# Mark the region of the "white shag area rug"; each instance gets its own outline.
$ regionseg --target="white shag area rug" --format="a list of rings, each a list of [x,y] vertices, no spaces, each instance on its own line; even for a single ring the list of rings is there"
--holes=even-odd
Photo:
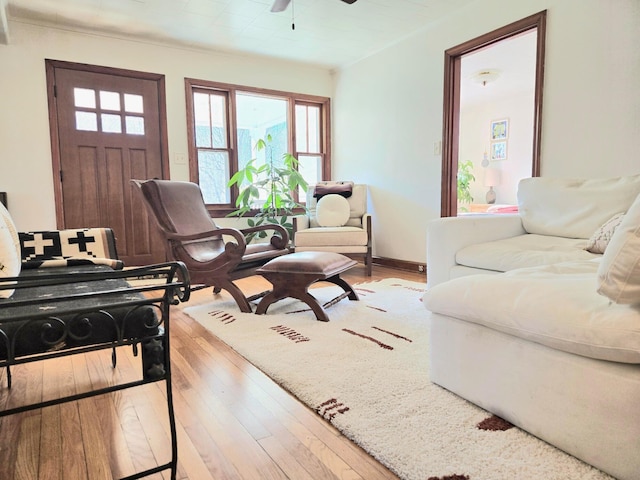
[[[305,304],[289,298],[271,305],[266,315],[242,314],[231,299],[183,309],[187,314],[199,322],[270,377],[324,417],[343,433],[403,479],[412,480],[440,479],[503,480],[508,478],[558,480],[610,479],[611,477],[511,425],[429,381],[429,313],[421,302],[425,284],[394,279],[354,285],[360,301],[343,300],[327,309],[331,322],[319,322]],[[309,291],[323,304],[343,291],[337,287],[315,288]]]

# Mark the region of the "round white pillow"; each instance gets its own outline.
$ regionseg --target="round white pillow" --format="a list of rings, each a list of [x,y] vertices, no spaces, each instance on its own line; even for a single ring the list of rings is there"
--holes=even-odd
[[[330,194],[322,197],[318,200],[316,208],[316,218],[319,225],[325,227],[336,227],[345,225],[349,219],[350,213],[350,207],[347,199],[340,195],[336,194]]]

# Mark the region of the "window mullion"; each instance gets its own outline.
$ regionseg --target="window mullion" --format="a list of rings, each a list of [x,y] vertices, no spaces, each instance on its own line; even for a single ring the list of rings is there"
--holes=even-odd
[[[237,129],[236,120],[237,116],[236,111],[236,89],[229,89],[227,92],[227,106],[226,110],[227,130],[227,141],[229,149],[228,159],[229,165],[229,178],[227,181],[238,171],[238,161]],[[230,189],[230,206],[235,207],[238,195],[238,190],[235,186]]]

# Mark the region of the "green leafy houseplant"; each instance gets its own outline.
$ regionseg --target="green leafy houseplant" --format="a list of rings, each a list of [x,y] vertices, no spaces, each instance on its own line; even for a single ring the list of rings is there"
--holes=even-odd
[[[294,214],[294,209],[306,207],[295,200],[294,193],[299,189],[306,192],[308,184],[297,169],[298,161],[291,153],[283,153],[281,162],[277,162],[273,157],[272,136],[267,134],[266,139],[259,139],[255,145],[256,153],[265,149],[265,163],[257,166],[258,159],[254,158],[249,161],[244,168],[237,171],[228,182],[229,187],[238,186],[239,192],[236,202],[237,210],[227,215],[241,217],[250,212],[255,211],[254,217],[248,219],[248,225],[252,227],[261,225],[265,223],[282,225],[288,231],[291,239],[293,234],[293,223],[291,218]],[[265,238],[268,234],[265,230],[251,235],[246,240],[251,241],[256,235],[260,238]]]
[[[475,181],[475,177],[472,172],[473,166],[472,161],[469,160],[459,163],[457,177],[457,198],[459,203],[469,203],[473,202],[473,198],[470,192],[470,186],[471,182]]]

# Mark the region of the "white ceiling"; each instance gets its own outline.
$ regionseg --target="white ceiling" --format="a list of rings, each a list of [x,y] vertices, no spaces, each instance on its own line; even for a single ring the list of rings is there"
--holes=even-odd
[[[6,4],[6,12],[0,12],[0,19],[42,24],[102,34],[140,38],[152,41],[179,43],[200,48],[265,55],[301,62],[306,62],[333,69],[355,62],[425,27],[475,0],[359,0],[351,6],[339,0],[293,0],[286,11],[279,13],[270,13],[272,0],[0,0],[0,9]],[[7,37],[10,44],[11,32],[5,22],[0,22],[0,39]],[[292,30],[292,14],[296,30]]]
[[[490,102],[494,100],[506,98],[526,92],[533,95],[535,84],[537,42],[537,31],[534,29],[512,37],[508,38],[462,57],[461,68],[461,78],[460,101],[462,105],[470,106],[474,104]],[[476,75],[487,70],[496,73],[496,78],[484,85],[475,80]]]

